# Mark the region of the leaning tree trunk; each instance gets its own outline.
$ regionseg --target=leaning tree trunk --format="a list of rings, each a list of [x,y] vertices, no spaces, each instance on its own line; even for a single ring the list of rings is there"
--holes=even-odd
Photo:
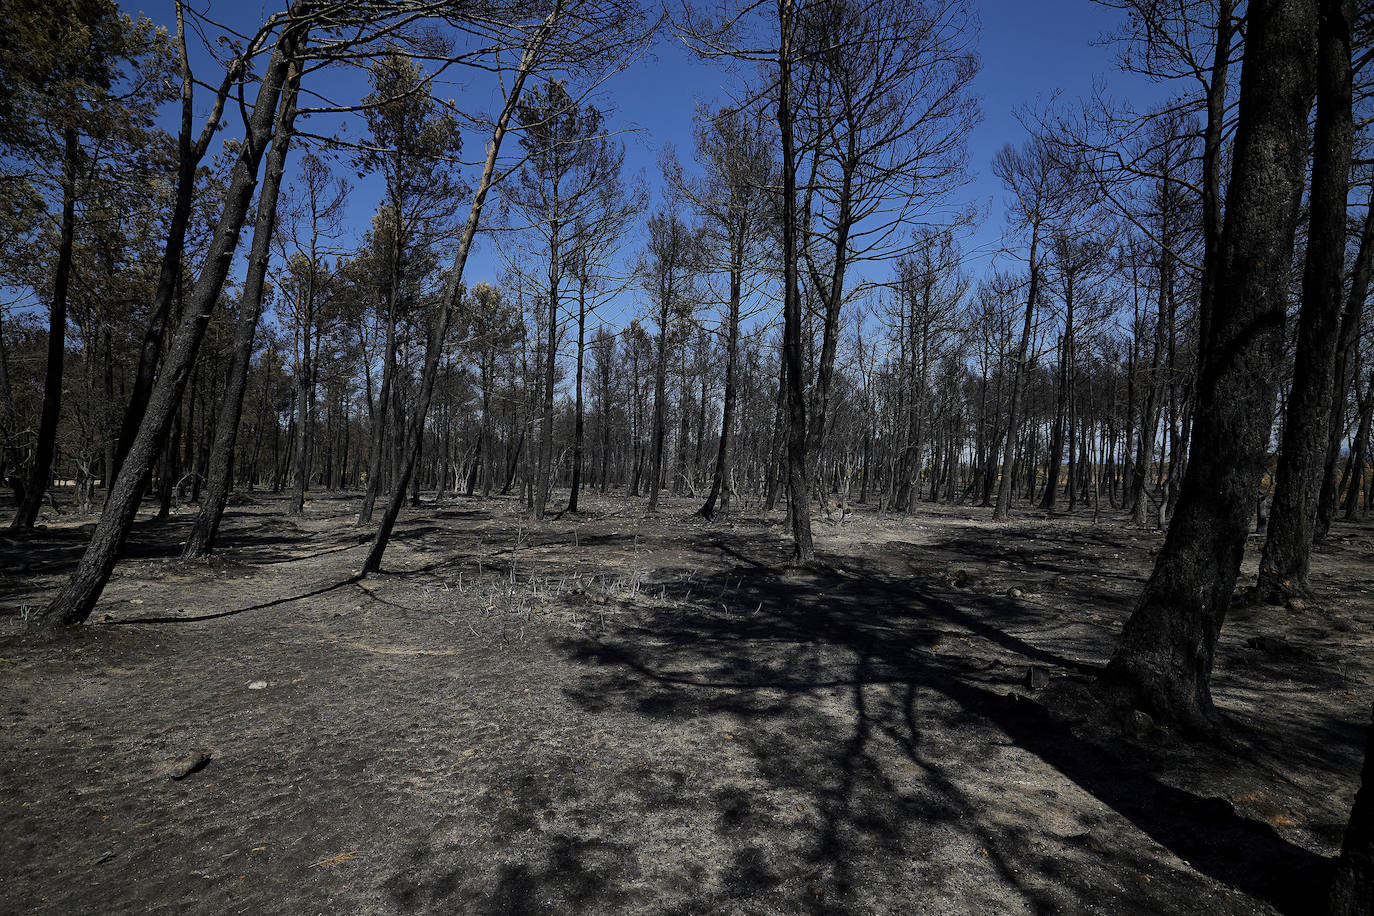
[[[458,247],[436,321],[427,343],[419,395],[409,426],[409,440],[394,489],[384,511],[375,540],[360,572],[364,576],[378,572],[392,531],[405,499],[405,492],[422,449],[425,421],[432,398],[447,331],[462,291],[463,272],[488,194],[494,183],[498,154],[526,80],[539,58],[541,50],[560,14],[561,4],[556,4],[526,47],[521,63],[489,142],[483,170]]]
[[[1209,679],[1217,641],[1230,602],[1253,515],[1254,500],[1263,469],[1282,354],[1283,329],[1297,210],[1303,190],[1307,148],[1307,118],[1315,77],[1316,0],[1251,0],[1233,168],[1207,349],[1199,379],[1192,444],[1177,506],[1155,566],[1104,675],[1105,681],[1137,704],[1167,719],[1206,729],[1214,712]]]
[[[178,138],[177,177],[165,244],[151,314],[142,339],[128,403],[122,417],[119,435],[107,473],[107,483],[115,478],[139,430],[155,381],[168,319],[176,290],[180,283],[186,233],[189,225],[199,164],[219,130],[224,109],[232,89],[241,78],[240,59],[228,68],[197,139],[193,142],[191,136],[193,116],[194,81],[187,56],[183,7],[177,3],[176,9],[179,61],[182,79],[180,119]]]
[[[138,432],[103,509],[100,520],[72,578],[35,622],[42,628],[79,623],[88,617],[109,577],[138,510],[149,470],[166,440],[168,429],[194,365],[210,314],[221,293],[257,183],[257,174],[269,139],[277,106],[290,61],[303,41],[309,25],[299,19],[287,23],[264,74],[225,197],[225,203],[201,271],[172,340]]]
[[[1346,209],[1353,140],[1351,51],[1354,0],[1322,0],[1319,30],[1317,108],[1309,210],[1310,218],[1293,384],[1288,398],[1273,501],[1258,576],[1258,595],[1267,602],[1282,603],[1289,598],[1306,596],[1317,505],[1325,464],[1342,302],[1346,238]]]
[[[1330,892],[1328,912],[1329,916],[1371,916],[1374,912],[1374,724],[1367,730],[1365,758],[1362,770],[1361,786],[1357,793],[1345,834]]]
[[[52,303],[50,310],[43,403],[37,438],[34,463],[23,499],[11,524],[15,529],[32,529],[49,486],[56,450],[57,429],[61,408],[66,337],[67,304],[74,250],[76,174],[80,150],[76,128],[68,127],[64,132],[63,197],[58,256],[55,268]]]
[[[208,553],[213,547],[232,484],[233,457],[265,288],[264,279],[270,256],[270,246],[285,161],[293,133],[296,95],[299,81],[298,67],[294,64],[280,108],[271,148],[267,156],[250,251],[249,265],[240,302],[240,312],[222,405],[214,435],[214,442],[208,466],[206,493],[182,553],[183,560],[195,559]]]

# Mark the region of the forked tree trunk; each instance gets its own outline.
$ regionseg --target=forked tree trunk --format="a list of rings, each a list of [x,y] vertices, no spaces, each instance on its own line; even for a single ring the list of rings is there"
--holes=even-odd
[[[142,340],[128,404],[124,412],[111,466],[107,471],[107,483],[115,478],[138,432],[152,392],[172,303],[180,280],[185,239],[191,213],[198,167],[219,129],[224,107],[233,86],[242,75],[237,66],[231,66],[226,72],[198,138],[193,142],[191,138],[194,82],[187,56],[182,4],[176,4],[177,31],[182,81],[177,177],[167,236],[150,318]]]
[[[232,484],[233,457],[265,288],[264,279],[270,256],[270,246],[281,183],[294,125],[296,95],[299,82],[298,64],[293,66],[280,107],[271,148],[267,156],[250,251],[249,264],[240,301],[240,312],[222,405],[215,430],[213,447],[208,465],[206,493],[182,554],[184,560],[197,558],[209,552],[213,547]]]
[[[1137,704],[1169,720],[1206,729],[1214,712],[1209,683],[1216,642],[1228,609],[1250,526],[1270,433],[1279,368],[1296,215],[1304,184],[1307,144],[1307,116],[1315,78],[1316,0],[1252,0],[1233,166],[1208,345],[1199,379],[1191,454],[1175,512],[1153,570],[1103,678]]]
[[[167,438],[168,428],[194,364],[209,316],[223,288],[257,182],[257,175],[270,135],[289,62],[304,40],[309,24],[299,19],[287,22],[263,77],[225,197],[225,202],[205,262],[174,335],[138,431],[92,536],[73,576],[35,623],[44,628],[79,623],[88,617],[110,575],[139,507],[149,470]]]
[[[1341,321],[1346,240],[1346,208],[1354,131],[1352,111],[1352,48],[1353,0],[1322,0],[1318,41],[1318,86],[1309,228],[1293,384],[1288,398],[1273,501],[1259,570],[1258,591],[1262,599],[1278,603],[1309,594],[1308,578],[1318,498],[1325,468],[1338,339]]]

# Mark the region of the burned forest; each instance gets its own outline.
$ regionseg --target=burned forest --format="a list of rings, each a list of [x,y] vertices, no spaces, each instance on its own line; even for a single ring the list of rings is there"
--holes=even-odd
[[[1374,895],[1374,9],[1353,0],[1092,0],[1036,5],[993,0],[278,0],[259,8],[207,0],[0,0],[0,913],[1253,914],[1372,916]]]

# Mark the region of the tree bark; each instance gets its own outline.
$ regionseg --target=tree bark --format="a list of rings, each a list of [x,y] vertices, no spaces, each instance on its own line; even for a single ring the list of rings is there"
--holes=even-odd
[[[405,499],[405,491],[422,449],[425,422],[432,397],[445,338],[462,289],[463,272],[489,191],[494,183],[498,154],[524,85],[562,10],[561,4],[556,4],[523,52],[522,60],[490,139],[482,173],[458,247],[436,321],[427,344],[421,380],[421,388],[409,427],[410,436],[396,485],[386,506],[375,540],[360,572],[364,576],[378,572],[392,531]]]
[[[1361,785],[1355,798],[1330,892],[1327,914],[1331,916],[1369,916],[1374,913],[1374,724],[1367,730],[1365,758],[1362,769]]]
[[[267,155],[250,252],[249,264],[240,301],[240,312],[222,407],[216,424],[213,447],[208,466],[206,494],[182,552],[182,560],[195,559],[208,553],[213,547],[232,484],[233,458],[265,288],[265,274],[270,258],[270,246],[285,163],[293,133],[299,75],[298,65],[293,65],[281,103],[271,148]]]
[[[1314,540],[1320,542],[1327,536],[1335,513],[1338,491],[1336,470],[1345,429],[1345,414],[1348,394],[1354,389],[1358,394],[1358,384],[1355,349],[1360,335],[1364,306],[1370,287],[1371,266],[1374,261],[1374,206],[1368,206],[1366,212],[1360,243],[1351,274],[1350,290],[1347,296],[1338,339],[1334,385],[1328,421],[1327,449],[1314,530]]]
[[[75,126],[64,130],[64,147],[62,193],[63,198],[57,263],[55,267],[52,302],[50,309],[43,402],[37,438],[34,463],[23,498],[10,528],[32,530],[50,483],[56,451],[57,428],[61,410],[65,356],[68,295],[72,268],[75,231],[75,201],[78,160],[80,153],[79,140]]]
[[[782,249],[784,289],[784,358],[786,381],[787,441],[787,487],[790,519],[794,541],[792,559],[793,564],[809,563],[815,556],[809,514],[809,477],[807,471],[807,426],[801,325],[802,319],[797,270],[796,209],[796,165],[791,94],[792,84],[793,0],[778,0],[780,38],[778,55],[779,77],[777,114],[782,144],[783,199],[782,214]]]
[[[1288,398],[1274,494],[1258,577],[1258,593],[1264,600],[1279,603],[1309,594],[1308,579],[1317,505],[1325,463],[1342,306],[1346,235],[1346,209],[1354,132],[1352,110],[1352,50],[1353,0],[1321,0],[1318,33],[1318,78],[1309,226],[1293,384]]]
[[[211,311],[220,295],[257,182],[257,173],[271,134],[274,117],[289,64],[309,28],[308,20],[294,19],[286,23],[263,77],[245,133],[245,140],[235,164],[222,211],[205,262],[177,328],[138,431],[87,548],[73,576],[36,622],[42,629],[79,623],[88,617],[110,575],[137,512],[151,465],[166,439],[168,428],[195,361]]]
[[[1210,677],[1216,642],[1230,603],[1251,522],[1271,428],[1279,367],[1296,216],[1303,188],[1307,148],[1307,117],[1315,79],[1316,0],[1252,0],[1233,165],[1208,348],[1200,374],[1191,455],[1175,512],[1153,570],[1103,678],[1137,704],[1166,719],[1206,730],[1214,714]]]

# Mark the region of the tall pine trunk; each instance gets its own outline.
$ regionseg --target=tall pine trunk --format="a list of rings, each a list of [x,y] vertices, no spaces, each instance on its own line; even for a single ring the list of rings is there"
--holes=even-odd
[[[810,521],[805,378],[803,365],[802,316],[797,270],[796,207],[796,169],[791,92],[793,41],[793,0],[778,0],[780,39],[778,56],[779,74],[777,115],[782,144],[783,198],[782,217],[782,246],[784,293],[784,364],[787,430],[786,477],[789,514],[793,536],[792,563],[807,563],[815,557]]]
[[[578,513],[578,501],[581,484],[584,447],[584,412],[583,387],[585,340],[586,308],[585,292],[588,280],[584,273],[579,279],[578,318],[575,390],[575,422],[571,477],[571,489],[567,511],[574,514]]]
[[[707,520],[713,519],[717,506],[726,490],[726,479],[728,464],[729,441],[737,397],[736,367],[739,338],[739,322],[742,288],[744,243],[742,227],[732,245],[730,275],[727,347],[723,397],[722,424],[710,491],[705,503],[697,513]]]
[[[1205,729],[1214,715],[1210,678],[1216,643],[1232,597],[1263,469],[1280,367],[1288,274],[1292,259],[1295,223],[1305,177],[1308,111],[1315,80],[1316,0],[1251,0],[1232,173],[1208,341],[1199,378],[1191,454],[1176,509],[1150,577],[1103,677],[1137,704],[1165,718]]]
[[[52,302],[50,307],[43,403],[37,437],[34,462],[23,497],[11,525],[14,529],[32,529],[49,486],[56,452],[57,428],[61,409],[65,355],[68,294],[72,269],[75,232],[75,200],[78,160],[80,153],[78,137],[75,127],[68,127],[64,132],[64,147],[62,192],[63,198],[57,263],[55,267]]]
[[[1342,301],[1346,238],[1346,209],[1354,132],[1352,110],[1352,48],[1353,0],[1322,0],[1318,38],[1318,77],[1310,215],[1294,378],[1287,404],[1273,502],[1259,570],[1258,593],[1265,600],[1277,602],[1309,594],[1308,578],[1318,499],[1325,466]]]

